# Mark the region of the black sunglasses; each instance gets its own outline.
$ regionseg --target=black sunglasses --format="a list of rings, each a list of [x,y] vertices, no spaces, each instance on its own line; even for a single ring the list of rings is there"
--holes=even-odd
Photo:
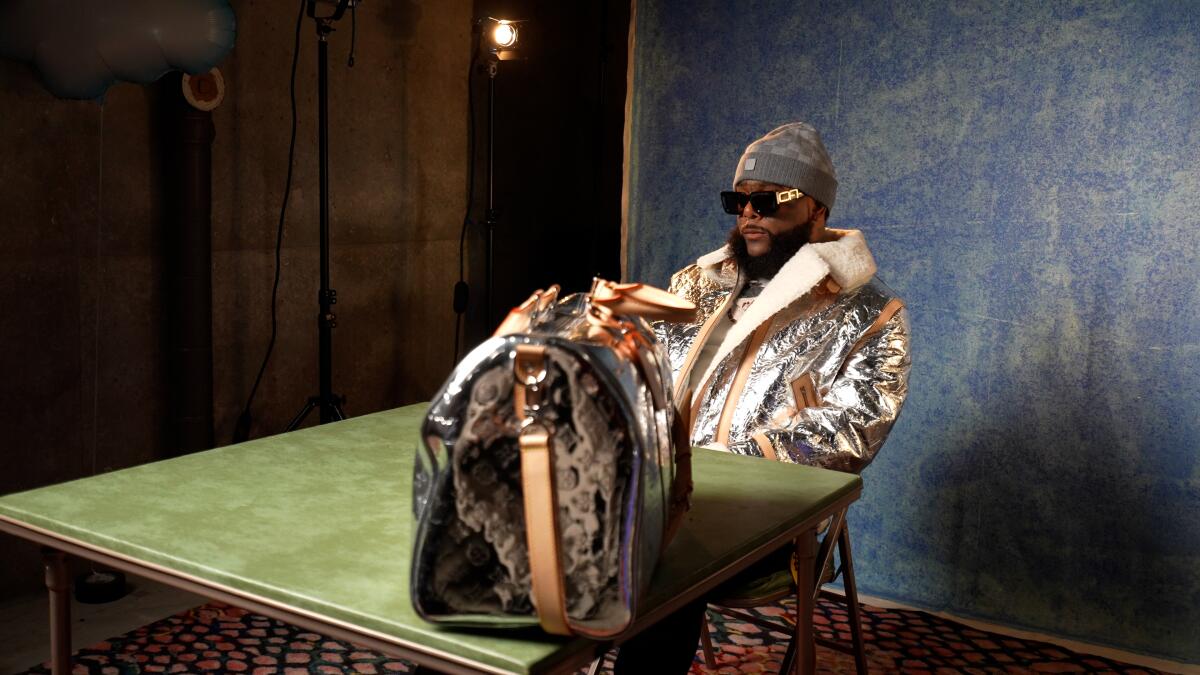
[[[763,216],[768,216],[776,212],[781,204],[800,199],[805,194],[797,189],[791,189],[782,191],[763,191],[748,193],[733,191],[722,191],[720,195],[723,208],[726,213],[734,215],[741,214],[747,203],[751,204],[754,211]]]

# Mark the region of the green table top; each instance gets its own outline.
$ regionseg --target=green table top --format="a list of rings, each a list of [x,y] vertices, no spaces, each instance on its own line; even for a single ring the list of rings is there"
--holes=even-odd
[[[380,635],[452,653],[490,667],[519,673],[545,671],[591,645],[586,640],[550,637],[535,631],[478,634],[437,627],[415,616],[409,597],[412,461],[426,404],[419,404],[11,495],[0,498],[0,515],[61,537],[359,627]],[[727,567],[767,541],[812,518],[860,488],[858,476],[698,449],[694,455],[695,504],[657,571],[641,611],[650,610]]]

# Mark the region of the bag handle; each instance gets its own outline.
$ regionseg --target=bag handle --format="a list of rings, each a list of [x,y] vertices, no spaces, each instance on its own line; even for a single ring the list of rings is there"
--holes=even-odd
[[[532,599],[542,628],[550,634],[572,635],[566,614],[565,587],[558,537],[558,507],[555,480],[553,439],[549,429],[538,420],[542,401],[541,385],[547,376],[545,348],[538,345],[518,344],[514,361],[514,405],[517,419],[522,421],[518,440],[520,451],[522,489],[527,547],[531,573]]]
[[[535,316],[544,311],[557,300],[560,287],[556,284],[544,291],[539,289],[517,307],[513,308],[493,333],[494,338],[512,334],[527,332]]]
[[[697,309],[694,304],[665,290],[639,283],[618,283],[596,278],[593,283],[591,294],[592,303],[606,308],[617,314],[637,315],[650,320],[661,320],[678,323],[694,321]]]
[[[640,283],[621,283],[595,278],[588,298],[593,306],[605,308],[613,314],[635,315],[650,320],[662,320],[670,322],[689,322],[694,320],[697,309],[694,304],[667,291]],[[539,289],[517,307],[513,308],[496,329],[493,336],[504,336],[528,331],[536,315],[542,313],[557,300],[560,288],[557,284],[544,291]]]
[[[527,543],[531,575],[532,599],[542,628],[548,633],[560,635],[572,635],[567,619],[565,601],[565,586],[559,549],[557,520],[558,508],[554,479],[553,448],[549,431],[542,424],[534,423],[523,428],[519,437],[521,472]]]
[[[517,419],[522,420],[519,441],[527,544],[531,571],[531,592],[541,627],[550,634],[572,635],[566,611],[565,584],[558,538],[553,439],[550,430],[538,421],[542,394],[540,387],[546,376],[545,348],[537,345],[518,344],[514,361],[514,404]],[[660,409],[668,404],[657,393],[661,387],[655,361],[649,354],[650,347],[636,330],[624,330],[614,315],[635,315],[651,320],[686,322],[694,320],[697,309],[694,304],[667,291],[637,283],[622,284],[595,278],[589,299],[594,309],[588,314],[593,324],[588,337],[595,338],[605,334],[638,368],[655,394],[655,407]],[[689,410],[673,409],[671,430],[675,468],[670,494],[669,510],[664,529],[663,550],[678,531],[691,504],[692,480]],[[547,293],[539,290],[509,314],[494,333],[499,336],[527,331],[537,315],[556,301],[559,287],[553,285]],[[616,328],[621,337],[620,341],[607,330]]]
[[[595,278],[590,296],[594,309],[589,318],[594,325],[588,337],[603,335],[605,327],[617,329],[624,337],[613,346],[633,362],[649,385],[654,397],[655,408],[662,409],[669,404],[660,396],[661,384],[655,359],[651,354],[651,347],[636,330],[626,330],[615,315],[637,315],[647,319],[680,322],[694,322],[697,308],[693,303],[661,289],[639,283],[622,284]],[[691,505],[691,495],[693,491],[690,407],[686,405],[673,410],[671,430],[675,473],[670,492],[669,508],[664,528],[663,551],[675,535]],[[690,401],[692,395],[689,391],[684,401]]]

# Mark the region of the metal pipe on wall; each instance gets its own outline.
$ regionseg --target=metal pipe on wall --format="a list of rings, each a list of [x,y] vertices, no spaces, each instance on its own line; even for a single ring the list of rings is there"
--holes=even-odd
[[[214,445],[213,411],[212,276],[211,221],[212,201],[212,145],[216,135],[211,112],[222,99],[224,87],[219,72],[215,69],[206,75],[182,77],[184,96],[190,105],[180,107],[179,120],[178,203],[173,207],[172,230],[168,232],[168,288],[170,400],[169,455],[179,455],[210,448]]]

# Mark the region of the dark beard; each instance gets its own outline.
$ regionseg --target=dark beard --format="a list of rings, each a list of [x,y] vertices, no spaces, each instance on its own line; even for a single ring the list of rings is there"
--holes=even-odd
[[[812,227],[810,222],[778,235],[770,235],[770,246],[767,252],[759,256],[751,256],[748,252],[745,239],[736,225],[730,231],[727,242],[733,251],[740,270],[744,271],[749,279],[770,279],[808,242]]]

